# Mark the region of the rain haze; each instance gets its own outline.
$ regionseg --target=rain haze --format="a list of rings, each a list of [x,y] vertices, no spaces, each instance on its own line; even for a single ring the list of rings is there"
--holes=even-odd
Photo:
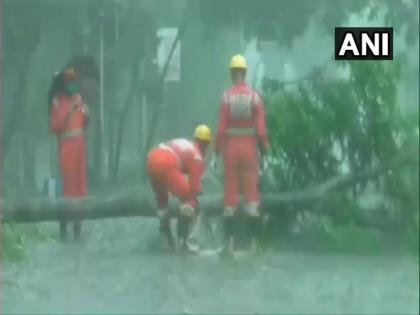
[[[2,0],[1,5],[1,169],[1,312],[10,314],[419,314],[419,0],[59,0]],[[335,60],[335,27],[393,27],[393,60]]]

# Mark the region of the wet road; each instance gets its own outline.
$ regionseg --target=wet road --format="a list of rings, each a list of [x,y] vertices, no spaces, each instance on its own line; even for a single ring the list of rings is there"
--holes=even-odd
[[[196,313],[293,314],[344,314],[348,313],[369,314],[419,314],[419,301],[418,258],[373,256],[368,257],[328,254],[309,254],[286,251],[267,252],[257,258],[244,257],[232,263],[223,263],[216,257],[186,257],[162,255],[153,250],[157,240],[157,234],[153,219],[121,219],[113,221],[107,220],[85,223],[85,240],[79,245],[63,245],[55,241],[32,244],[28,259],[21,263],[3,263],[3,313],[12,314],[33,313],[52,313],[56,314],[83,313],[109,314],[122,313]],[[47,225],[47,229],[56,230],[56,225]]]

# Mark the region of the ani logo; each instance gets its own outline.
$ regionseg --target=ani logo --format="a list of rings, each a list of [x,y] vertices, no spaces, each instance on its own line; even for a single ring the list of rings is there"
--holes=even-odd
[[[379,28],[377,27],[373,28],[351,27],[353,28],[337,27],[335,30],[335,60],[393,60],[393,27]]]

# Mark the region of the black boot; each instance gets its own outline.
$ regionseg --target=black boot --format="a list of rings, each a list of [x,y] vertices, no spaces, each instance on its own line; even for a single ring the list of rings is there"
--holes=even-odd
[[[185,245],[189,234],[190,222],[190,218],[186,217],[187,216],[180,215],[178,219],[177,226],[177,235],[181,245]]]
[[[60,239],[62,242],[66,242],[67,240],[67,225],[66,221],[60,221],[59,223],[59,227]]]
[[[188,246],[188,239],[190,235],[193,222],[193,218],[187,216],[181,215],[180,215],[178,219],[177,226],[177,234],[180,246],[183,252],[188,253],[192,253],[190,254],[196,253],[196,251]]]
[[[234,251],[235,247],[234,240],[236,235],[235,230],[237,218],[233,216],[224,216],[223,219],[223,225],[224,243],[224,247],[222,251],[222,257],[225,258],[229,258],[233,256]]]
[[[81,235],[81,221],[77,221],[73,223],[73,232],[74,240],[76,241],[80,241]]]
[[[250,241],[250,251],[256,254],[257,253],[261,250],[261,240],[262,230],[263,224],[262,219],[260,216],[254,217],[256,216],[251,216],[247,218],[248,224],[248,232],[251,238]]]
[[[169,217],[165,217],[161,219],[160,220],[160,231],[164,239],[166,244],[163,246],[166,247],[166,250],[173,251],[175,248],[175,243],[172,234],[170,224],[170,219]]]

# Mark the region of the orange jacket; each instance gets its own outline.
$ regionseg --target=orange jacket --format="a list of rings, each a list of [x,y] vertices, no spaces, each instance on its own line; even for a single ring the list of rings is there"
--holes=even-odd
[[[85,106],[79,93],[71,97],[61,94],[60,94],[53,98],[52,103],[53,101],[51,116],[51,132],[58,134],[76,129],[85,128],[88,122],[88,118]],[[76,103],[79,107],[74,114],[72,118],[69,116],[72,108]]]
[[[175,139],[160,145],[169,147],[174,153],[177,157],[181,171],[185,174],[189,176],[190,187],[192,194],[196,196],[202,192],[201,183],[204,172],[206,167],[205,162],[199,148],[197,144],[189,140],[185,139]]]
[[[265,110],[263,102],[261,98],[254,90],[244,83],[233,86],[224,93],[220,108],[218,129],[214,151],[217,155],[223,148],[226,137],[231,129],[238,131],[238,129],[253,129],[263,150],[266,151],[270,148],[266,131]]]

